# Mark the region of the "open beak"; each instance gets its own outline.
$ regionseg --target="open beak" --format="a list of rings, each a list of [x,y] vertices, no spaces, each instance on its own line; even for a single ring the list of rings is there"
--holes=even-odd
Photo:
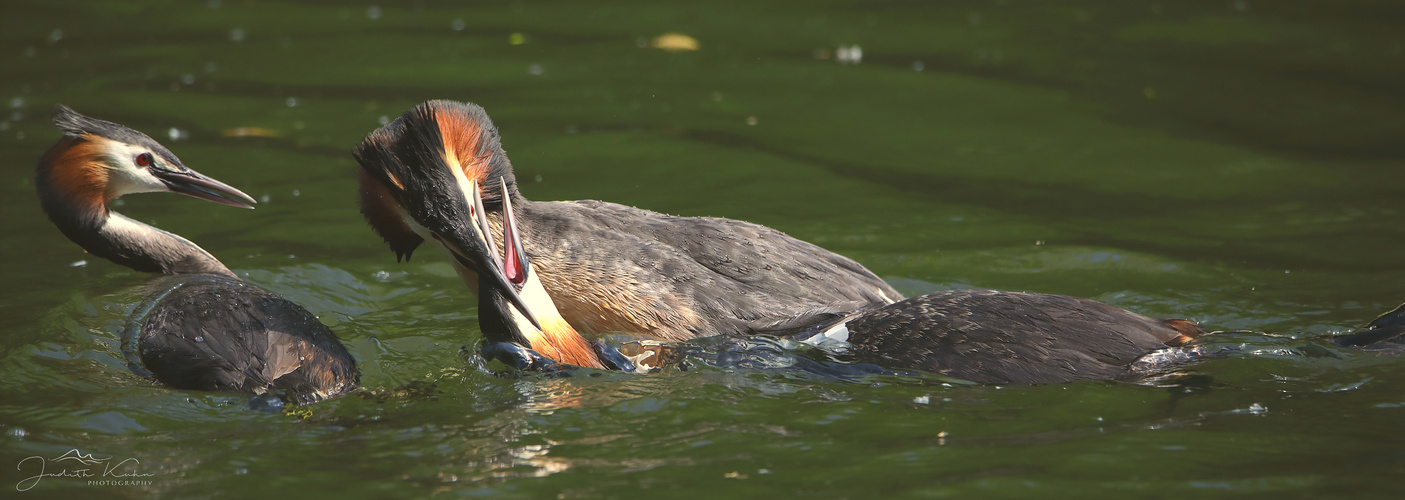
[[[184,194],[204,200],[235,207],[252,209],[256,201],[248,195],[220,181],[207,177],[192,170],[182,171],[176,171],[159,168],[151,168],[151,174],[161,180],[173,192]]]
[[[500,178],[504,217],[504,242],[505,252],[503,267],[506,276],[510,282],[519,285],[525,283],[528,269],[530,265],[518,231],[514,212],[508,194],[504,179]]]
[[[486,283],[493,287],[511,303],[520,310],[533,326],[540,330],[540,324],[518,293],[516,288],[508,279],[501,261],[496,254],[496,247],[491,238],[481,199],[477,194],[476,181],[470,181],[470,190],[474,195],[470,201],[474,205],[466,221],[478,229],[457,225],[458,229],[442,235],[435,231],[434,236],[448,248],[461,265],[476,270],[481,284]],[[505,225],[504,232],[516,236],[516,227]]]

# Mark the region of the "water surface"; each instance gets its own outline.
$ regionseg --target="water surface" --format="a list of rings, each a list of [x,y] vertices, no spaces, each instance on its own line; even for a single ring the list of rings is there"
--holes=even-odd
[[[0,7],[0,206],[5,284],[0,295],[0,489],[20,486],[27,456],[55,458],[70,450],[141,462],[142,486],[91,486],[79,479],[47,478],[15,497],[278,496],[578,498],[629,497],[980,497],[1395,496],[1405,476],[1405,360],[1331,347],[1327,341],[1405,300],[1405,230],[1400,181],[1405,159],[1405,7],[1395,2],[827,2],[541,2],[362,4],[212,0],[205,2],[10,2]],[[499,127],[526,196],[535,199],[602,199],[674,214],[722,216],[760,222],[856,259],[910,295],[943,289],[981,287],[1086,296],[1150,315],[1190,318],[1227,333],[1204,342],[1224,356],[1192,366],[1175,384],[1085,382],[1040,386],[968,386],[926,377],[825,378],[794,370],[708,367],[648,376],[590,373],[568,378],[494,377],[459,351],[479,338],[474,300],[442,257],[426,250],[404,265],[368,230],[356,210],[353,147],[367,131],[432,97],[483,104]],[[361,362],[363,393],[279,415],[249,411],[241,398],[157,387],[127,371],[117,343],[146,276],[87,255],[57,232],[38,209],[31,169],[58,134],[49,123],[56,102],[145,131],[165,143],[187,163],[262,200],[251,213],[171,195],[130,196],[117,210],[200,243],[247,279],[306,306],[336,331]],[[691,36],[698,50],[663,50],[666,32]]]

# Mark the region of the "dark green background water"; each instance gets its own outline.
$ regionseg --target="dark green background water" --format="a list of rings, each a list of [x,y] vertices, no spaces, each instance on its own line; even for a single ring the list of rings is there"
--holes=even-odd
[[[120,3],[33,1],[0,5],[0,263],[0,488],[11,498],[275,496],[585,498],[1004,497],[1395,496],[1405,484],[1405,359],[1334,349],[1325,341],[1404,301],[1405,5],[1387,1],[1027,2],[597,2],[381,3],[237,1]],[[955,386],[915,379],[830,380],[785,370],[747,371],[704,366],[685,373],[506,379],[483,374],[457,351],[478,338],[474,299],[436,252],[400,265],[356,213],[352,146],[383,120],[431,97],[474,101],[491,112],[530,199],[605,199],[674,214],[723,216],[763,223],[857,259],[907,294],[970,286],[1087,296],[1151,315],[1189,317],[1218,330],[1244,329],[1205,342],[1235,353],[1192,367],[1203,381],[1187,390],[1100,381],[1029,387]],[[196,241],[248,279],[305,305],[336,331],[360,360],[365,393],[307,407],[305,418],[250,412],[239,397],[168,390],[133,376],[120,359],[119,334],[147,276],[88,256],[54,229],[38,209],[31,177],[36,160],[59,136],[48,121],[56,102],[151,133],[192,166],[264,201],[248,212],[172,195],[131,195],[118,210]],[[139,462],[151,486],[89,486],[79,479],[46,478],[30,492],[15,492],[25,456],[55,457],[70,449]],[[666,52],[650,44],[667,31],[695,37],[699,51]],[[224,137],[238,126],[276,130],[278,137]],[[863,50],[857,65],[835,60],[852,45]],[[393,391],[415,381],[432,382],[433,390]]]

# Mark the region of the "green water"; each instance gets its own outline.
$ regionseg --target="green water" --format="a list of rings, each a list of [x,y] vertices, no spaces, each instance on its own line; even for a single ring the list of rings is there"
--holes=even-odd
[[[1383,1],[1027,2],[556,2],[357,4],[264,1],[60,2],[31,0],[0,4],[0,270],[0,488],[6,498],[138,497],[603,498],[1184,497],[1189,496],[1394,497],[1405,484],[1405,359],[1336,349],[1326,342],[1404,301],[1405,4]],[[458,350],[479,338],[474,300],[441,255],[427,251],[400,265],[356,213],[353,145],[387,118],[431,97],[483,104],[499,126],[526,196],[535,199],[602,199],[674,214],[723,216],[763,223],[856,259],[909,295],[946,288],[983,287],[1088,296],[1150,315],[1194,318],[1215,329],[1262,332],[1221,335],[1204,343],[1229,355],[1192,366],[1195,383],[1171,388],[1098,381],[1032,387],[950,386],[924,379],[831,380],[786,370],[741,370],[701,365],[681,374],[500,378],[483,373]],[[365,392],[284,415],[250,412],[239,397],[168,390],[131,375],[120,355],[119,334],[147,276],[86,255],[49,224],[33,194],[32,166],[58,135],[48,120],[57,102],[151,133],[193,167],[264,200],[254,212],[168,195],[131,195],[117,210],[192,239],[251,281],[305,305],[338,333],[359,360]],[[69,450],[138,462],[144,486],[102,486],[51,476],[18,493],[37,455],[52,460]],[[699,50],[669,52],[651,46],[668,31],[692,36]],[[266,129],[275,137],[225,137],[239,126]],[[858,63],[836,61],[850,46],[862,47]]]

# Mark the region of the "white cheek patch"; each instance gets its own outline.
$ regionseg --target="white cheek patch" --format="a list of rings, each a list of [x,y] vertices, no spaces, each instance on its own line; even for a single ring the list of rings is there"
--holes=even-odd
[[[105,146],[106,165],[109,169],[109,188],[116,197],[127,194],[170,191],[169,187],[146,168],[137,166],[134,162],[137,155],[150,152],[145,148],[124,144],[113,141],[106,141]]]

